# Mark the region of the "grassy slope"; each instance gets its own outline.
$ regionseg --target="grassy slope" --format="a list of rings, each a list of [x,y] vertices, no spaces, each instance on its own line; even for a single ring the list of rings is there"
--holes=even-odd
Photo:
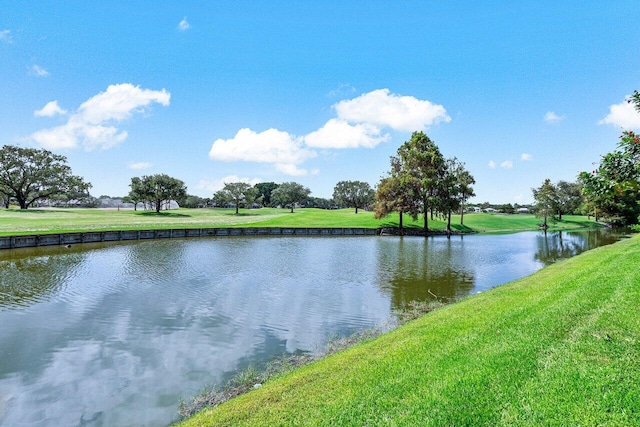
[[[298,209],[292,214],[287,210],[266,208],[253,210],[241,210],[238,216],[233,209],[180,209],[159,213],[127,210],[75,209],[32,209],[24,211],[13,209],[0,211],[0,235],[37,234],[82,231],[185,228],[262,226],[267,227],[359,227],[374,228],[398,225],[398,216],[394,215],[381,220],[374,219],[371,212],[360,211],[356,216],[353,209],[336,210]],[[464,219],[465,226],[459,226],[459,216],[454,217],[452,221],[453,228],[464,231],[511,231],[536,229],[539,221],[532,215],[511,215],[467,214]],[[556,225],[560,228],[573,228],[597,225],[583,217],[566,217],[565,221]],[[406,227],[422,227],[422,218],[414,222],[406,215],[404,221]],[[444,229],[445,222],[438,220],[428,222],[431,229]]]
[[[223,425],[275,426],[280,425],[433,425],[640,425],[640,316],[637,308],[640,297],[640,235],[632,239],[597,249],[548,267],[533,275],[438,310],[379,338],[300,369],[217,408],[205,411],[185,422],[184,426]]]

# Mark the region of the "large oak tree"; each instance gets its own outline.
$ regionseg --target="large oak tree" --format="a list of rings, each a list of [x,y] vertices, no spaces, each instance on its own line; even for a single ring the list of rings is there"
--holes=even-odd
[[[6,200],[14,198],[22,209],[27,209],[35,202],[42,199],[48,199],[66,195],[75,196],[87,196],[92,184],[84,181],[82,177],[73,175],[65,156],[55,154],[47,150],[42,149],[24,148],[5,144],[0,150],[0,192]]]
[[[140,178],[134,176],[130,185],[131,189],[129,196],[130,199],[148,203],[159,213],[163,205],[173,200],[177,200],[184,199],[187,194],[187,188],[184,182],[178,179],[169,176],[165,174],[158,174],[154,175],[144,176]]]
[[[355,213],[358,214],[358,209],[368,207],[373,202],[375,193],[368,183],[361,181],[340,181],[334,186],[333,199],[340,205],[355,208]]]

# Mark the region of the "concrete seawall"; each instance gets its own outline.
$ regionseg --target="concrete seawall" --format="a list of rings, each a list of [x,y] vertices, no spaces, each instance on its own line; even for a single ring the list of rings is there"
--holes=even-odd
[[[380,229],[356,228],[321,228],[271,227],[247,227],[245,228],[207,228],[185,229],[135,230],[88,232],[11,236],[0,236],[0,250],[43,246],[66,245],[86,243],[139,240],[196,237],[235,236],[353,236],[376,235],[380,234]]]

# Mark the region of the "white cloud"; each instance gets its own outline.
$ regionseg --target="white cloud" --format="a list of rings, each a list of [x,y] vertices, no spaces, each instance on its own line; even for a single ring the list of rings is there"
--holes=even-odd
[[[201,179],[196,186],[197,189],[207,190],[213,192],[215,192],[222,189],[226,183],[244,182],[249,184],[253,186],[258,183],[263,182],[257,178],[240,177],[237,175],[230,175],[220,179]]]
[[[507,169],[511,169],[513,166],[513,162],[510,160],[506,160],[500,164],[501,167]]]
[[[522,153],[521,158],[521,160],[525,161],[529,161],[533,159],[533,156],[530,154],[526,153]]]
[[[543,120],[548,123],[558,123],[564,120],[567,117],[564,115],[559,115],[552,111],[549,111],[544,115]]]
[[[295,175],[301,175],[303,170],[296,168],[299,164],[318,155],[315,151],[303,148],[302,138],[298,138],[288,133],[273,128],[259,133],[247,128],[239,130],[232,139],[217,139],[213,144],[209,153],[210,158],[223,161],[243,161],[273,163],[277,165],[278,170],[285,173],[291,172]]]
[[[420,100],[411,96],[402,96],[394,94],[390,94],[388,89],[379,89],[362,95],[354,99],[341,101],[333,106],[337,113],[339,119],[354,123],[367,123],[382,127],[387,127],[399,131],[416,131],[423,130],[429,126],[443,121],[450,122],[451,118],[447,115],[444,106],[434,104],[427,100]]]
[[[640,113],[635,109],[634,104],[624,101],[619,104],[614,104],[609,107],[610,111],[606,117],[599,121],[599,124],[609,124],[626,129],[640,129]]]
[[[309,147],[326,148],[349,148],[366,147],[371,148],[376,147],[379,143],[390,140],[390,134],[380,135],[380,129],[375,125],[368,123],[360,123],[353,125],[341,119],[330,119],[323,127],[305,136],[304,141]]]
[[[150,168],[153,164],[149,162],[130,162],[128,165],[129,169],[134,170],[142,170]]]
[[[179,23],[177,28],[181,31],[185,31],[189,29],[190,29],[190,25],[185,16]]]
[[[391,135],[383,130],[410,131],[422,130],[431,125],[442,121],[447,122],[451,120],[443,106],[413,97],[391,94],[388,89],[379,89],[349,100],[344,100],[332,105],[338,117],[329,119],[322,127],[303,136],[296,136],[284,131],[272,129],[259,133],[247,128],[240,129],[232,139],[217,139],[213,144],[209,153],[211,159],[226,161],[244,161],[272,163],[277,170],[287,175],[298,176],[318,173],[317,169],[310,172],[299,166],[307,160],[318,155],[312,148],[331,149],[358,148],[362,147],[371,148],[391,139]]]
[[[11,31],[9,30],[1,30],[0,33],[0,41],[7,43],[12,43],[13,41],[12,37],[11,36]]]
[[[29,135],[31,139],[41,146],[49,149],[74,148],[81,144],[89,151],[98,148],[107,149],[117,145],[124,141],[128,135],[126,131],[121,131],[114,125],[129,118],[135,113],[144,112],[146,107],[153,103],[158,103],[164,106],[168,106],[170,102],[170,94],[165,90],[157,91],[145,89],[129,84],[117,84],[108,86],[106,91],[98,94],[81,104],[75,112],[71,114],[67,123],[57,127],[41,130]]]
[[[67,113],[67,111],[63,109],[58,105],[57,100],[55,100],[47,103],[42,109],[34,111],[34,115],[37,117],[51,117],[57,115],[63,115]]]
[[[41,67],[37,65],[33,65],[33,66],[29,68],[29,74],[34,76],[41,77],[46,77],[50,75],[48,71]]]
[[[492,169],[496,168],[496,163],[492,160],[490,160],[488,164],[488,167]]]

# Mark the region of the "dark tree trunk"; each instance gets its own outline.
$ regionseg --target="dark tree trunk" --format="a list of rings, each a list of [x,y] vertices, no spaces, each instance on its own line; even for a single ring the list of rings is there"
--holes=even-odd
[[[461,204],[461,209],[460,213],[461,215],[461,219],[460,224],[463,225],[464,209],[464,203]]]
[[[449,210],[448,213],[447,226],[447,230],[448,234],[451,234],[451,210]]]
[[[403,226],[403,213],[401,210],[399,213],[399,232],[400,236],[402,236],[404,235]]]
[[[356,206],[355,209],[355,214],[359,213],[358,212],[358,206]]]

